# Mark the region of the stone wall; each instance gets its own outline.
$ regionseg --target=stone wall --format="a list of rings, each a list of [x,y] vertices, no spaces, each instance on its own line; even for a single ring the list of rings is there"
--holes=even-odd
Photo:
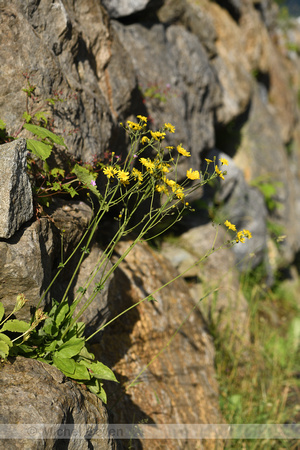
[[[300,248],[299,154],[300,142],[298,103],[300,30],[296,22],[280,29],[276,23],[277,8],[271,0],[210,1],[206,0],[156,0],[140,1],[56,0],[0,1],[0,116],[12,135],[20,129],[26,104],[23,73],[27,73],[42,99],[61,91],[66,100],[58,105],[53,124],[56,132],[64,135],[71,156],[88,162],[110,150],[125,155],[128,145],[124,133],[118,124],[141,114],[149,117],[153,130],[170,121],[176,128],[176,133],[169,138],[169,145],[182,144],[192,154],[189,161],[178,166],[181,178],[190,167],[200,170],[205,157],[220,156],[229,160],[228,176],[215,190],[203,190],[195,200],[218,204],[220,214],[241,228],[248,228],[254,234],[248,245],[236,245],[224,258],[233,265],[251,253],[250,265],[255,266],[263,261],[269,268],[270,281],[274,269],[289,266]],[[129,423],[133,420],[163,423],[222,423],[218,405],[218,387],[214,377],[214,349],[202,315],[198,310],[191,316],[175,342],[142,378],[143,383],[127,394],[123,389],[123,383],[131,380],[166,343],[202,293],[205,282],[212,279],[217,283],[226,277],[221,258],[216,257],[201,270],[190,275],[202,280],[190,289],[183,279],[157,297],[158,303],[146,303],[106,330],[100,342],[92,344],[96,355],[114,369],[122,384],[120,388],[108,385],[111,420]],[[53,204],[48,218],[34,219],[30,195],[23,202],[23,190],[12,191],[1,182],[1,219],[0,260],[1,300],[9,310],[13,305],[17,294],[23,291],[34,307],[50,281],[59,260],[62,229],[66,230],[64,245],[66,253],[78,242],[91,215],[89,207],[81,202],[58,202]],[[184,232],[175,246],[164,244],[165,258],[146,246],[137,247],[119,269],[84,318],[91,328],[132,304],[201,255],[211,239],[212,231],[207,222],[207,212],[197,207],[194,215],[186,221]],[[220,320],[221,329],[231,326],[244,328],[248,340],[247,305],[243,297],[228,296],[226,292],[238,290],[237,274],[232,270],[232,276],[221,295],[215,314],[240,311],[236,323]],[[19,140],[16,154],[18,178],[13,185],[27,187],[24,172],[24,140]],[[273,199],[278,205],[272,211],[257,186],[257,180],[275,184],[276,190]],[[75,291],[101,249],[95,245],[73,287]],[[285,238],[273,244],[269,223],[279,227]],[[54,286],[52,294],[58,298],[73,268]],[[19,220],[12,214],[2,215],[13,203]],[[6,144],[0,151],[3,155],[13,144]],[[18,201],[25,209],[21,215],[17,210]],[[11,408],[19,409],[18,402],[11,401]],[[29,318],[29,307],[23,316]],[[26,131],[17,136],[26,138]],[[121,396],[118,406],[112,405]]]

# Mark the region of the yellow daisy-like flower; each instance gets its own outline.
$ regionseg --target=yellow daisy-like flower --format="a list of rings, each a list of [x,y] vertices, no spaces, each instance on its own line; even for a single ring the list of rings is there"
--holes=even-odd
[[[249,239],[253,238],[252,237],[252,235],[250,231],[245,229],[243,229],[243,233],[245,236],[246,237]]]
[[[111,166],[110,166],[103,168],[103,172],[107,177],[108,178],[112,178],[110,177],[114,178],[114,175],[118,172],[117,169]]]
[[[143,180],[143,175],[140,171],[135,168],[132,169],[132,174],[135,180],[139,179],[138,180],[140,184]]]
[[[152,138],[159,141],[160,140],[164,139],[166,135],[167,134],[162,132],[156,131],[157,132],[150,131]]]
[[[217,165],[215,167],[215,171],[220,178],[224,180],[225,179],[223,174],[219,169]]]
[[[140,130],[143,128],[140,125],[134,122],[128,120],[127,123],[128,127],[133,130],[136,131]]]
[[[156,191],[160,193],[164,193],[168,195],[169,193],[165,185],[156,185]]]
[[[188,152],[180,145],[178,145],[177,148],[178,153],[179,153],[184,156],[189,157],[191,156],[190,152]]]
[[[224,158],[219,158],[220,161],[222,165],[227,165],[228,167],[228,161]]]
[[[194,172],[191,167],[190,170],[188,170],[186,174],[187,178],[191,179],[192,180],[200,179],[200,176],[199,171],[195,170]]]
[[[180,188],[178,189],[176,189],[175,194],[177,197],[178,198],[181,200],[183,200],[185,196],[182,189]]]
[[[147,117],[146,116],[138,115],[137,114],[137,118],[146,123],[147,123]]]
[[[238,233],[237,231],[236,241],[237,243],[240,242],[244,243],[245,241],[245,237],[243,231],[239,231]]]
[[[150,173],[154,173],[153,172],[155,168],[155,163],[148,158],[147,159],[145,158],[140,158],[140,161],[142,165],[146,167],[147,171],[149,171]]]
[[[143,137],[141,140],[141,143],[144,145],[150,142],[150,139],[148,137],[144,136]]]
[[[224,223],[225,226],[229,228],[228,229],[235,231],[236,231],[236,226],[229,221],[227,219]]]
[[[171,124],[169,123],[165,123],[164,128],[166,130],[170,132],[170,133],[174,133],[175,131],[175,127]]]
[[[170,150],[174,149],[174,146],[166,146],[165,149]]]
[[[205,158],[205,160],[207,163],[208,164],[212,163],[213,161],[207,158]]]
[[[125,172],[124,170],[119,170],[117,173],[117,177],[123,185],[125,185],[129,184],[129,172]]]

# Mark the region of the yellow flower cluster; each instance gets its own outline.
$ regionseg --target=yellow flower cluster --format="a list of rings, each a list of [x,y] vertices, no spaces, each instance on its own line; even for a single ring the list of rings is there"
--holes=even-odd
[[[251,239],[252,237],[252,235],[250,231],[245,229],[242,230],[237,232],[236,237],[235,239],[237,243],[239,242],[243,243],[245,242],[245,238]],[[224,223],[224,224],[229,230],[236,231],[236,226],[229,221],[227,219]]]
[[[228,161],[224,158],[219,158],[219,167],[216,163],[216,157],[212,160],[205,158],[207,164],[214,163],[214,175],[209,175],[207,171],[203,174],[198,170],[190,169],[186,171],[186,179],[182,185],[171,179],[167,179],[165,175],[173,171],[177,173],[178,156],[190,157],[191,153],[180,144],[176,148],[178,155],[175,159],[171,153],[175,150],[174,146],[161,147],[161,142],[166,136],[166,132],[175,133],[175,127],[167,121],[160,130],[156,131],[149,130],[147,127],[148,117],[137,114],[137,122],[128,120],[124,127],[127,132],[134,133],[135,145],[126,159],[122,170],[118,165],[107,166],[102,170],[108,179],[115,178],[124,186],[129,185],[131,180],[140,185],[146,186],[150,179],[155,180],[155,188],[156,192],[167,195],[172,200],[177,198],[183,201],[193,187],[184,187],[188,184],[188,180],[196,181],[197,179],[202,184],[208,179],[217,176],[224,180],[226,173],[218,168],[224,165],[228,165]],[[156,151],[157,155],[153,158],[142,156],[144,146],[149,147]],[[245,237],[250,238],[252,234],[245,229],[241,232],[237,232],[236,239],[242,243]],[[134,159],[140,155],[139,161],[142,166],[142,171],[132,167]],[[227,220],[224,224],[231,230],[236,231],[236,227]],[[165,162],[165,158],[166,150],[169,155],[168,162]],[[188,206],[188,201],[183,203]],[[139,142],[141,146],[139,149]]]

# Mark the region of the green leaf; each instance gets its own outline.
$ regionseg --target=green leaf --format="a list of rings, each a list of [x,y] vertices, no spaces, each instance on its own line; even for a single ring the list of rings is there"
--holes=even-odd
[[[77,164],[76,164],[73,169],[72,171],[83,184],[90,190],[100,199],[102,199],[102,197],[98,190],[96,186],[92,185],[95,181],[95,175],[87,169]]]
[[[0,321],[1,321],[4,315],[5,311],[5,309],[2,302],[0,302]]]
[[[54,365],[64,373],[68,376],[71,377],[75,372],[75,368],[76,364],[74,360],[69,358],[63,358],[55,354],[52,358],[53,362]]]
[[[102,401],[105,404],[107,404],[107,396],[105,391],[101,386],[101,389],[99,393],[97,395]]]
[[[55,324],[58,326],[62,323],[68,313],[70,308],[68,304],[68,300],[66,299],[65,301],[61,303],[61,304],[58,308],[55,317]]]
[[[85,344],[85,339],[83,338],[78,338],[74,337],[59,347],[55,354],[63,358],[70,358],[74,356],[79,354],[82,348]]]
[[[31,121],[32,117],[29,113],[28,114],[26,110],[25,112],[24,112],[22,117],[25,119],[26,123],[29,123]]]
[[[46,114],[49,114],[43,111],[39,111],[41,112],[38,112],[33,116],[39,121],[43,120],[45,124],[46,125],[47,125],[48,121],[46,117]]]
[[[65,175],[65,171],[62,169],[58,168],[54,168],[50,171],[50,175],[54,176],[52,177],[58,177],[56,176],[61,175],[63,178]]]
[[[24,126],[23,127],[40,138],[43,139],[48,139],[52,142],[66,147],[65,143],[63,138],[50,131],[45,128],[31,124],[24,124]]]
[[[34,139],[27,139],[27,149],[41,159],[45,161],[50,155],[52,151],[52,147],[49,145]]]
[[[29,330],[30,326],[30,324],[24,321],[14,319],[6,321],[3,326],[0,330],[0,332],[5,330],[13,332],[23,333]]]
[[[81,380],[90,380],[91,377],[89,372],[87,368],[83,365],[80,363],[76,363],[75,370],[76,371],[72,374],[71,378]]]
[[[0,343],[0,357],[5,359],[8,356],[9,352],[9,347],[5,342],[1,340]]]
[[[5,130],[6,128],[6,123],[0,119],[0,130]]]
[[[6,334],[0,333],[0,341],[4,341],[9,347],[11,347],[13,346],[13,342],[12,344],[11,340]]]
[[[99,362],[90,362],[83,360],[80,362],[83,364],[91,370],[91,375],[96,378],[106,380],[117,382],[119,382],[118,381],[115,376],[111,369],[102,363],[98,361]]]

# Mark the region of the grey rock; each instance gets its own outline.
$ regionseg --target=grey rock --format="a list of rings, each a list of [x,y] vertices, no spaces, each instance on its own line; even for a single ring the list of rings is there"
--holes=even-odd
[[[33,214],[33,202],[31,185],[26,170],[26,162],[27,152],[25,139],[21,139],[5,144],[0,147],[0,177],[1,181],[0,188],[0,238],[8,239],[26,222],[32,218]]]
[[[0,369],[0,376],[1,392],[0,397],[1,425],[7,424],[7,429],[11,424],[12,430],[21,430],[24,425],[24,438],[19,432],[16,440],[13,435],[1,440],[1,447],[10,450],[22,449],[31,450],[66,448],[75,450],[92,448],[102,450],[107,450],[115,448],[114,442],[105,435],[105,425],[109,422],[106,409],[99,398],[95,395],[84,389],[78,384],[66,378],[57,368],[35,360],[18,357],[12,362],[2,363]],[[72,432],[72,427],[89,424],[86,430],[87,438],[83,432],[81,436],[76,436],[76,431]],[[61,439],[64,424],[69,424],[68,429],[71,433],[65,433],[66,439]],[[43,432],[39,433],[43,425]]]
[[[74,289],[73,288],[74,296],[78,295],[78,289],[85,286],[89,277],[92,278],[91,283],[82,298],[75,311],[75,315],[77,315],[89,297],[93,295],[97,284],[99,288],[92,302],[80,317],[80,320],[85,322],[86,326],[85,331],[86,336],[88,336],[97,330],[100,326],[106,322],[110,315],[109,305],[108,302],[110,298],[109,295],[110,288],[114,275],[107,275],[112,266],[109,260],[105,260],[105,253],[96,245],[94,245],[90,252],[84,260],[80,268]],[[101,333],[97,333],[92,340],[97,343],[100,339]],[[107,276],[108,277],[105,282],[104,281]]]
[[[143,10],[151,3],[151,0],[101,0],[101,2],[106,9],[108,13],[111,18],[116,18],[125,17]]]
[[[216,150],[208,153],[208,158],[212,159],[216,157],[217,165],[219,158],[225,158],[228,162],[228,167],[223,165],[222,169],[226,170],[227,174],[224,180],[220,181],[216,196],[216,200],[220,207],[221,215],[232,223],[236,225],[237,230],[248,229],[252,234],[252,239],[246,239],[245,243],[239,243],[232,248],[236,255],[239,269],[242,270],[253,268],[263,261],[267,252],[267,211],[263,196],[257,188],[251,187],[246,182],[242,171],[235,163],[234,159],[223,153]],[[248,257],[251,253],[251,258]]]
[[[55,229],[47,219],[43,218],[24,227],[24,226],[9,239],[0,241],[0,282],[1,286],[0,295],[0,300],[4,304],[7,313],[11,312],[16,302],[16,298],[19,293],[23,293],[29,301],[18,314],[18,319],[29,320],[31,317],[30,309],[37,305],[42,294],[47,287],[51,280],[54,261],[56,255],[56,251],[59,247],[59,240],[55,240]]]

